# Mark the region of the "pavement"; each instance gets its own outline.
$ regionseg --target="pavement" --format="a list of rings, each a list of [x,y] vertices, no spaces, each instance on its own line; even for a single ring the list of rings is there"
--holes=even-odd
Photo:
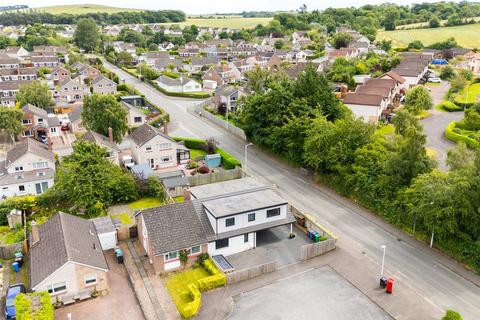
[[[480,308],[478,301],[480,294],[480,277],[452,259],[414,239],[357,204],[314,182],[312,178],[303,174],[301,169],[293,168],[286,163],[264,152],[255,145],[248,149],[248,172],[262,182],[277,185],[281,195],[297,208],[316,217],[319,222],[338,236],[337,249],[347,253],[341,262],[350,266],[341,274],[355,285],[362,285],[372,269],[379,270],[382,257],[381,245],[386,245],[387,254],[385,264],[387,270],[410,290],[415,299],[412,303],[397,301],[384,307],[397,311],[396,315],[404,319],[440,319],[439,315],[447,309],[454,309],[460,312],[465,320],[478,319]],[[143,93],[153,103],[161,107],[170,113],[171,123],[169,127],[171,135],[204,138],[213,137],[219,142],[221,147],[238,159],[244,159],[244,147],[247,142],[228,134],[220,128],[203,119],[188,112],[187,108],[197,102],[188,100],[172,99],[161,94],[152,87],[127,74],[109,63],[104,66],[112,70]],[[381,297],[373,297],[377,303],[386,303]]]
[[[102,320],[120,319],[139,320],[145,319],[133,291],[124,265],[118,264],[115,259],[113,250],[109,250],[105,254],[110,271],[107,273],[107,277],[109,285],[109,293],[105,296],[87,300],[57,309],[54,313],[55,319],[62,320],[67,320],[70,313],[72,315],[71,320],[93,319]]]
[[[389,320],[393,318],[361,292],[329,267],[323,267],[298,274],[263,287],[234,297],[234,308],[228,320],[242,320],[247,318],[251,320],[282,319],[325,319],[348,320],[354,319],[373,320]]]
[[[436,160],[437,160],[439,169],[446,171],[449,169],[446,163],[448,151],[456,146],[457,144],[447,139],[444,134],[446,128],[450,122],[461,120],[464,116],[463,112],[442,112],[436,109],[433,109],[430,116],[422,120],[424,131],[427,136],[427,146],[437,152]],[[442,81],[441,85],[428,87],[433,99],[434,105],[437,105],[444,100],[446,94],[450,86],[449,82],[445,81]]]

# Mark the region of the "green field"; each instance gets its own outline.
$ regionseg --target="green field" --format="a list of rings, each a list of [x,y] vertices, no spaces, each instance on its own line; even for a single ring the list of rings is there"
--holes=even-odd
[[[228,16],[226,17],[207,18],[191,17],[187,18],[187,21],[177,24],[183,27],[189,25],[195,25],[199,27],[225,28],[241,29],[243,28],[248,29],[253,28],[259,24],[267,25],[273,18],[245,18],[237,16]],[[171,23],[164,23],[167,25],[171,25]]]
[[[129,11],[142,11],[142,9],[137,9],[123,8],[108,6],[92,4],[80,4],[78,5],[61,5],[44,7],[32,8],[39,11],[43,11],[54,14],[62,14],[66,13],[73,14],[100,13],[98,12],[113,13]]]
[[[386,31],[380,30],[377,35],[377,40],[381,40],[385,39],[393,41],[393,46],[398,47],[404,47],[414,40],[420,40],[424,45],[428,45],[445,40],[450,37],[454,37],[460,46],[470,48],[476,48],[480,47],[480,24],[472,24],[468,25],[452,27],[443,27],[431,29],[420,29],[404,30]]]
[[[402,25],[400,25],[396,27],[397,30],[404,29],[409,29],[416,28],[427,27],[429,23],[427,22],[419,22],[421,23],[417,23]],[[469,18],[469,20],[473,19],[477,22],[480,22],[480,17],[475,17],[473,18]],[[441,20],[441,24],[442,26],[446,24],[447,22],[447,20]]]

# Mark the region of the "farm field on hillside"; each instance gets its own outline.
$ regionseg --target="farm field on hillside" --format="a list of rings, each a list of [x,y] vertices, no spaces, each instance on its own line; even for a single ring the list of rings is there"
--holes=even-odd
[[[108,13],[112,13],[130,11],[142,11],[142,9],[119,8],[117,7],[108,6],[92,4],[80,4],[76,5],[65,5],[51,6],[45,7],[31,8],[39,11],[43,11],[54,14],[61,14],[65,13],[72,14],[81,14],[103,12]]]
[[[454,37],[459,44],[464,47],[473,48],[480,47],[480,37],[478,36],[480,32],[480,24],[472,24],[470,25],[452,27],[444,27],[429,29],[398,30],[392,31],[379,31],[377,35],[377,40],[387,39],[388,40],[393,40],[393,45],[399,47],[406,46],[411,42],[415,40],[421,40],[425,46],[430,44],[442,41],[450,37]]]
[[[273,18],[247,18],[236,16],[233,17],[225,17],[227,18],[220,17],[208,19],[209,18],[201,18],[195,17],[187,18],[186,22],[179,23],[180,26],[191,25],[195,25],[199,27],[228,28],[240,29],[244,28],[246,29],[253,28],[259,24],[267,25]],[[166,25],[170,25],[173,23],[166,23]]]

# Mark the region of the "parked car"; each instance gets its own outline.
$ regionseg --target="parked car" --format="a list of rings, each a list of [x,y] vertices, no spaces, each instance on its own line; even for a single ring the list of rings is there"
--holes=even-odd
[[[429,79],[428,77],[428,82],[435,83],[441,83],[442,80],[438,77],[430,77]]]
[[[38,137],[38,141],[39,141],[45,144],[48,144],[48,139],[46,135],[44,134],[39,134]]]
[[[5,319],[10,320],[15,319],[16,315],[15,302],[15,298],[18,294],[22,293],[26,293],[26,289],[24,285],[25,284],[20,283],[19,284],[15,284],[8,287],[6,296],[5,315]]]
[[[125,168],[130,169],[135,163],[130,155],[125,155],[122,157],[122,161]]]

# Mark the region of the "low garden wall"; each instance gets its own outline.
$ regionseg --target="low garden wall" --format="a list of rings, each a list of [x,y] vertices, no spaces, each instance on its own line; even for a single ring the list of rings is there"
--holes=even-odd
[[[217,125],[225,129],[229,132],[245,141],[247,140],[245,132],[240,128],[239,128],[224,120],[219,118],[213,114],[208,111],[204,109],[203,105],[199,105],[194,109],[195,113],[199,114],[203,117]]]
[[[219,182],[231,180],[238,179],[242,177],[243,173],[241,168],[238,167],[230,170],[224,170],[216,171],[212,173],[204,174],[199,174],[192,176],[188,176],[189,183],[191,187],[202,185]]]
[[[227,280],[227,284],[232,284],[247,280],[261,276],[275,271],[276,269],[276,261],[272,261],[267,263],[231,272],[226,274]]]
[[[7,245],[0,245],[0,259],[10,259],[14,258],[14,253],[18,251],[23,251],[23,242],[18,242],[16,243],[15,243]]]

